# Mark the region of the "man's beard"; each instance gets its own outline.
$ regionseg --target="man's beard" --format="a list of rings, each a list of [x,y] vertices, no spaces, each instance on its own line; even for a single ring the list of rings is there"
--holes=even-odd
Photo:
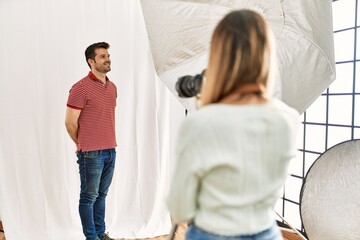
[[[110,64],[107,66],[102,65],[98,66],[95,66],[95,69],[99,72],[103,73],[107,73],[107,72],[111,71],[111,67]]]

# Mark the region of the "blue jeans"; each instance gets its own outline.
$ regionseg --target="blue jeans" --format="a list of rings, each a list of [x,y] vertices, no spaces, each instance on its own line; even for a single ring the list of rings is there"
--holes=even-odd
[[[105,231],[105,199],[107,195],[109,187],[111,183],[114,171],[116,154],[115,149],[107,149],[105,150],[100,150],[84,152],[77,152],[81,185],[79,205],[79,212],[83,228],[83,232],[86,237],[86,240],[95,240],[98,236],[101,240],[102,235]]]
[[[273,223],[275,224],[271,227],[261,232],[251,235],[226,236],[218,235],[207,232],[201,229],[200,229],[193,224],[190,225],[186,233],[186,240],[283,240],[281,233],[279,229],[275,223]]]

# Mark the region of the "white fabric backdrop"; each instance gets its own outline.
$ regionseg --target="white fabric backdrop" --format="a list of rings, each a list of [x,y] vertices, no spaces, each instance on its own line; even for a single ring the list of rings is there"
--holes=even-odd
[[[0,101],[0,202],[1,216],[8,240],[32,240],[83,239],[77,207],[79,191],[79,179],[74,146],[67,134],[64,125],[64,117],[68,92],[72,84],[87,74],[89,70],[85,62],[84,51],[89,44],[99,41],[109,41],[113,70],[107,75],[118,87],[117,123],[118,156],[114,179],[108,196],[107,213],[107,227],[112,236],[129,238],[154,236],[168,233],[170,229],[170,218],[163,200],[167,190],[172,149],[177,126],[183,117],[184,109],[156,77],[151,56],[140,6],[138,0],[61,0],[0,0],[0,68],[1,76]]]

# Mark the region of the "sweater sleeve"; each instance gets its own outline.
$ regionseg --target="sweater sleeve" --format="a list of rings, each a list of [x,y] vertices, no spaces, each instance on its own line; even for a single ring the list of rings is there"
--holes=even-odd
[[[187,161],[180,161],[176,168],[173,180],[172,182],[168,199],[168,205],[171,215],[172,219],[174,223],[179,223],[190,222],[194,218],[196,211],[196,203],[198,188],[198,181],[196,176],[190,171],[188,171],[186,164],[183,164]]]
[[[173,176],[167,201],[173,222],[178,223],[190,222],[194,218],[197,208],[197,197],[199,189],[199,179],[196,168],[198,161],[196,154],[196,150],[193,145],[193,139],[189,137],[191,129],[189,129],[183,125],[178,136],[176,154],[176,165]]]

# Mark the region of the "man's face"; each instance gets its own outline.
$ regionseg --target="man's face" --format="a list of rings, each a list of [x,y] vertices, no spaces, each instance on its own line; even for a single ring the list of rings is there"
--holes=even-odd
[[[95,54],[95,59],[93,62],[93,68],[97,71],[102,73],[106,73],[110,71],[111,69],[111,63],[110,56],[107,49],[101,48],[95,50],[96,56]]]

